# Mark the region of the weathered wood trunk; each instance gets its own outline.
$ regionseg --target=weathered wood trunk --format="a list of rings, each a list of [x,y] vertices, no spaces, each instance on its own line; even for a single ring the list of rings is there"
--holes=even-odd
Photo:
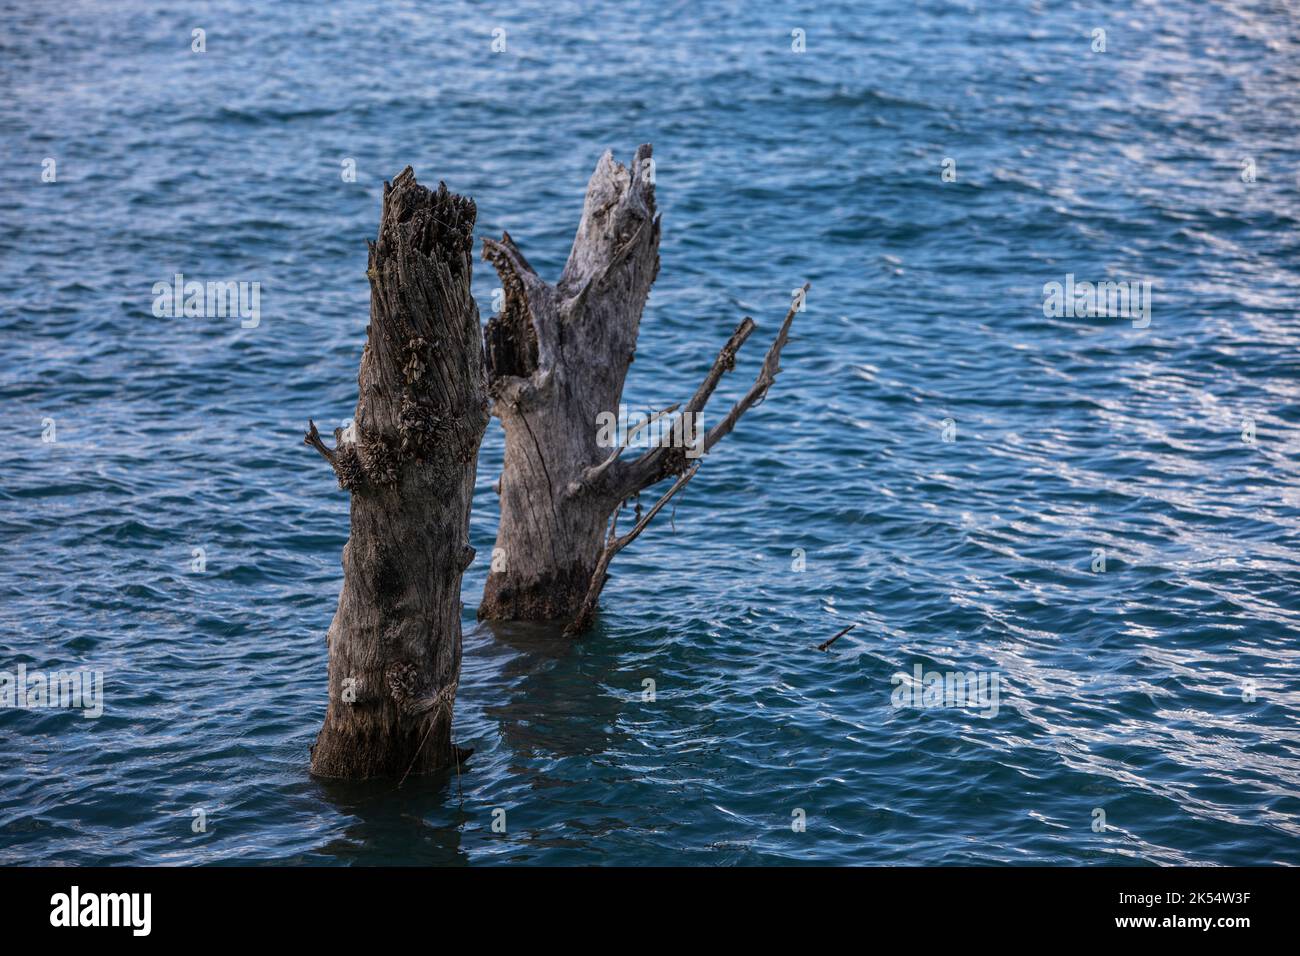
[[[598,441],[598,415],[617,415],[627,372],[634,355],[642,311],[658,271],[660,223],[656,210],[651,146],[642,145],[628,170],[605,152],[590,179],[580,223],[561,280],[553,286],[540,279],[507,233],[500,242],[484,240],[484,257],[497,269],[505,293],[502,311],[488,322],[485,339],[492,413],[502,420],[507,443],[499,486],[501,516],[493,559],[479,612],[481,620],[566,620],[571,634],[590,626],[611,557],[639,534],[655,513],[695,475],[699,458],[731,430],[744,411],[761,402],[779,370],[779,359],[795,312],[802,309],[803,291],[798,294],[751,390],[706,434],[698,419],[722,375],[734,367],[736,352],[755,327],[747,316],[723,348],[701,386],[681,410],[670,430],[685,443],[659,444],[632,461],[618,460],[624,448],[602,447]],[[624,501],[673,475],[678,478],[669,491],[622,537],[616,536],[617,514]]]
[[[313,773],[328,777],[364,778],[426,772],[448,766],[462,756],[451,741],[452,711],[461,663],[461,574],[475,554],[468,544],[468,527],[478,450],[488,418],[478,311],[470,292],[475,204],[441,185],[435,193],[418,184],[409,167],[385,187],[378,239],[369,246],[370,321],[358,379],[359,395],[352,428],[336,431],[337,447],[326,448],[313,424],[306,439],[331,463],[341,486],[351,493],[350,537],[343,552],[344,581],[329,635],[329,706],[310,759]]]
[[[484,240],[484,256],[498,270],[506,296],[501,313],[489,321],[485,332],[492,412],[501,419],[505,433],[505,463],[499,485],[501,517],[493,560],[479,613],[481,619],[547,620],[571,617],[582,602],[598,560],[606,520],[621,498],[612,486],[583,483],[582,476],[610,453],[597,445],[597,414],[618,408],[627,371],[633,357],[642,310],[658,270],[659,225],[650,173],[651,147],[640,146],[630,170],[603,154],[591,178],[576,239],[558,284],[553,286],[540,279],[507,235],[499,242]]]

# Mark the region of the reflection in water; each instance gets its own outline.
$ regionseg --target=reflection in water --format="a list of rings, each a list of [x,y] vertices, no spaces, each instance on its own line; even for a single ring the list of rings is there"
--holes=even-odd
[[[561,625],[526,623],[485,622],[482,626],[498,649],[508,652],[498,679],[509,691],[504,703],[487,705],[484,712],[497,722],[504,744],[519,756],[530,759],[598,755],[623,746],[626,736],[617,729],[624,699],[609,691],[610,678],[618,666],[618,657],[609,653],[609,644],[592,634],[576,639],[563,637]]]
[[[470,858],[461,848],[462,830],[467,818],[457,799],[457,775],[454,769],[433,774],[409,777],[399,786],[393,781],[354,781],[316,780],[318,795],[344,816],[340,832],[335,833],[314,852],[345,863],[373,863],[376,859],[418,866],[464,865]]]

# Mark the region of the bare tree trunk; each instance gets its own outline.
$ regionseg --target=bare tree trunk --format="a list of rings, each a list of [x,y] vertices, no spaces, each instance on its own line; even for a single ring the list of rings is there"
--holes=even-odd
[[[501,516],[492,565],[479,611],[480,619],[566,620],[571,634],[589,626],[612,558],[694,474],[693,458],[684,447],[656,447],[630,462],[618,460],[622,450],[598,445],[598,414],[617,413],[628,368],[633,359],[642,311],[658,269],[659,218],[656,212],[650,145],[641,145],[629,170],[604,153],[590,179],[580,223],[561,279],[553,287],[538,276],[507,233],[500,242],[484,240],[484,258],[495,266],[506,294],[502,311],[488,322],[485,334],[492,413],[501,419],[506,437],[505,463],[499,485]],[[717,427],[692,439],[696,419],[723,373],[734,367],[735,353],[755,327],[746,317],[724,348],[699,390],[672,426],[702,453],[727,434],[744,411],[761,401],[776,374],[793,313],[792,308],[752,390]],[[663,479],[680,476],[671,489],[627,535],[617,538],[612,519],[623,502]]]
[[[492,412],[502,420],[506,443],[504,468],[499,484],[501,515],[497,541],[479,615],[483,619],[546,620],[569,617],[584,598],[600,550],[605,522],[616,501],[610,489],[581,486],[572,494],[569,487],[608,453],[597,446],[596,415],[617,407],[636,343],[641,312],[658,269],[659,224],[648,162],[652,148],[641,146],[630,171],[605,152],[591,177],[578,233],[557,286],[540,279],[506,233],[501,241],[484,240],[484,257],[495,266],[506,296],[501,313],[489,320],[485,333]]]
[[[440,185],[435,193],[418,184],[409,166],[385,188],[378,239],[368,245],[371,312],[358,380],[359,394],[352,429],[335,431],[336,448],[327,448],[313,423],[306,438],[333,467],[341,487],[351,492],[351,534],[343,552],[344,581],[329,635],[329,699],[326,717],[312,752],[312,773],[328,777],[363,778],[429,772],[467,756],[451,743],[452,710],[461,662],[460,590],[462,573],[475,555],[467,540],[478,448],[488,419],[477,307],[470,291],[475,204]]]

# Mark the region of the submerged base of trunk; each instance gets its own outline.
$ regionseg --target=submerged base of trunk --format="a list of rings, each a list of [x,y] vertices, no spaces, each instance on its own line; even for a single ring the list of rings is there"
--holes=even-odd
[[[581,605],[591,582],[593,566],[574,563],[562,568],[557,572],[526,578],[516,574],[498,573],[489,574],[477,617],[482,620],[570,621]]]
[[[380,729],[382,722],[363,721],[349,726],[332,725],[322,729],[311,751],[311,768],[313,775],[326,778],[359,779],[381,777],[402,779],[409,774],[420,775],[464,764],[474,750],[455,746],[450,740],[450,725],[441,731],[426,721],[409,722],[404,726]]]

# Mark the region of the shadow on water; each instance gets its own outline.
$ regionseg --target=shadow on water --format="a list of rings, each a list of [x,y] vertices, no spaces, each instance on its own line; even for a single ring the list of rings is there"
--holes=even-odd
[[[462,847],[462,831],[467,818],[458,798],[457,770],[453,768],[421,776],[413,775],[400,782],[393,780],[348,781],[312,778],[320,797],[349,819],[342,829],[315,851],[335,863],[430,866],[467,865],[470,859]]]
[[[576,639],[563,636],[561,625],[517,622],[483,622],[478,629],[478,639],[490,638],[494,650],[511,655],[500,664],[498,679],[506,690],[504,702],[486,705],[483,713],[497,724],[504,746],[519,759],[586,757],[601,754],[626,743],[626,735],[616,730],[625,700],[611,692],[610,681],[619,668],[619,657],[598,630]]]

